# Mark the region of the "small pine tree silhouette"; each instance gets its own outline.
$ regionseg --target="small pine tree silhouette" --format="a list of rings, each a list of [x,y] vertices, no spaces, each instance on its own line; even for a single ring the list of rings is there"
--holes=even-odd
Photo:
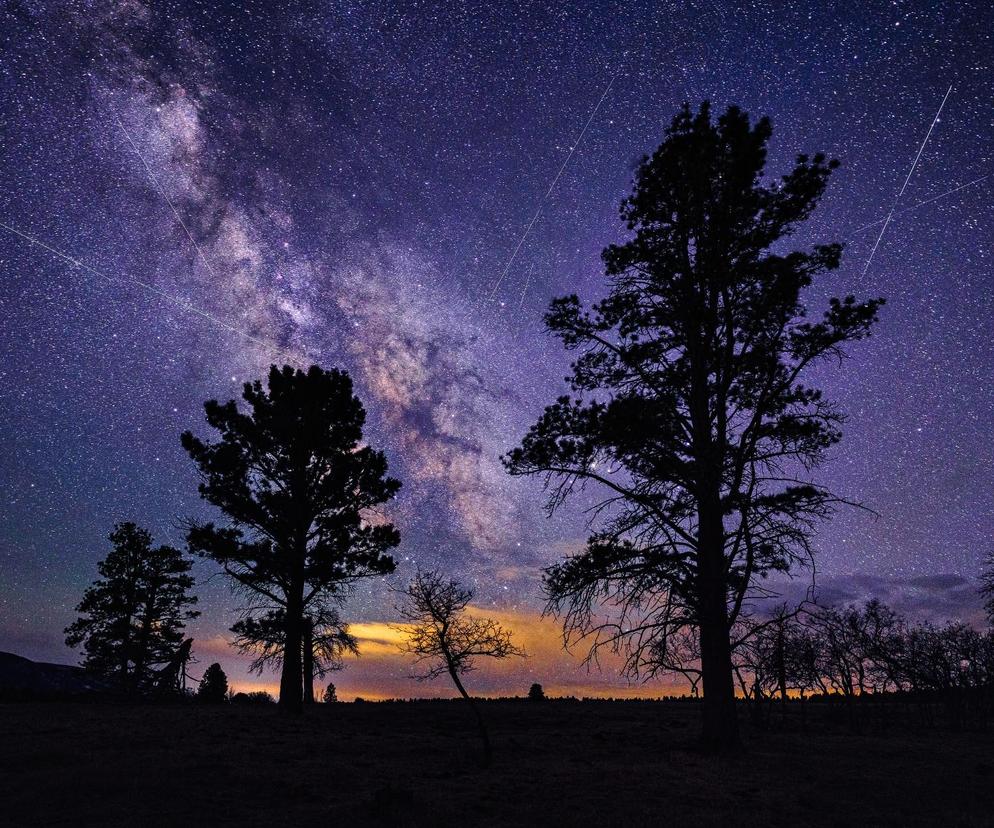
[[[219,663],[213,663],[207,669],[202,678],[198,689],[197,698],[202,701],[210,703],[220,703],[225,701],[228,691],[228,682],[225,674]]]
[[[528,694],[528,699],[534,701],[542,701],[547,700],[541,684],[537,683],[533,683],[530,688]]]
[[[336,689],[333,683],[329,682],[323,694],[323,703],[334,703],[338,701]]]
[[[134,693],[149,690],[163,666],[169,664],[182,646],[185,623],[200,614],[190,608],[198,600],[189,594],[195,580],[188,574],[192,563],[182,551],[169,546],[153,547],[150,533],[131,522],[118,523],[109,537],[114,549],[98,565],[99,578],[86,591],[77,609],[80,617],[65,630],[67,644],[72,647],[82,646],[84,651],[83,666],[91,671],[116,680],[123,692]]]

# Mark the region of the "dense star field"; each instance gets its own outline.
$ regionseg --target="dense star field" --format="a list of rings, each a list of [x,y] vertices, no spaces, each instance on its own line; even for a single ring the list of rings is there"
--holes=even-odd
[[[550,519],[542,513],[540,482],[509,477],[499,462],[563,386],[569,356],[543,331],[542,314],[551,298],[571,291],[592,300],[604,292],[600,248],[625,236],[616,211],[640,156],[656,147],[678,106],[710,99],[717,111],[734,102],[775,125],[769,173],[782,175],[797,152],[823,151],[842,161],[822,205],[795,243],[845,242],[844,265],[813,290],[814,308],[836,293],[888,297],[879,327],[846,364],[823,369],[816,378],[849,415],[844,438],[818,479],[877,513],[844,510],[818,534],[820,595],[827,601],[878,596],[913,616],[974,618],[980,611],[974,580],[992,537],[994,317],[994,13],[988,3],[682,4],[268,3],[13,2],[0,11],[0,400],[5,449],[0,457],[0,648],[41,660],[72,661],[62,634],[118,520],[135,520],[162,542],[182,543],[182,519],[213,514],[197,497],[195,469],[178,442],[186,428],[207,436],[202,403],[230,399],[273,362],[347,367],[369,412],[367,439],[385,451],[404,488],[389,512],[402,534],[397,584],[419,564],[439,566],[477,588],[479,603],[512,629],[532,658],[469,678],[479,692],[521,694],[537,679],[552,693],[661,693],[663,685],[631,689],[611,672],[587,673],[561,651],[553,622],[541,619],[540,569],[583,543],[584,498]],[[450,692],[412,684],[389,627],[394,598],[379,581],[364,588],[345,609],[365,655],[334,678],[342,697]],[[202,617],[191,628],[200,665],[220,659],[237,687],[257,682],[225,644],[238,600],[210,565],[196,565]],[[803,592],[810,572],[789,589]]]

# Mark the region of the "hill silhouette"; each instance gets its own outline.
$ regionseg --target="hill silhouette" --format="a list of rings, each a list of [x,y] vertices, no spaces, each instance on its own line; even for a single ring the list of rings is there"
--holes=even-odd
[[[108,694],[112,691],[109,683],[76,666],[44,662],[37,662],[12,653],[0,651],[0,700],[5,701],[23,699],[60,699]]]

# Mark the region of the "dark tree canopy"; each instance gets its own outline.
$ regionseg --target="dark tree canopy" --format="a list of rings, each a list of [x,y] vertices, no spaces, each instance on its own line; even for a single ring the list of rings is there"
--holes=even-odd
[[[209,703],[220,703],[226,701],[229,687],[226,675],[219,663],[212,663],[205,671],[198,688],[197,696],[198,700]]]
[[[158,668],[171,661],[182,643],[185,623],[199,614],[190,608],[198,600],[189,594],[194,582],[189,573],[191,563],[180,550],[169,546],[152,547],[151,534],[131,522],[117,524],[109,537],[113,545],[111,552],[98,565],[99,579],[88,588],[76,609],[81,616],[66,629],[66,642],[71,647],[83,646],[83,667],[115,679],[125,692],[148,690]]]
[[[308,371],[271,367],[266,387],[258,381],[244,385],[243,397],[248,410],[240,410],[234,400],[224,404],[211,400],[204,405],[208,424],[220,434],[219,442],[206,443],[187,431],[181,438],[184,447],[199,467],[201,496],[221,509],[229,519],[228,526],[192,525],[187,538],[191,549],[218,562],[237,585],[284,619],[280,705],[299,710],[303,696],[302,656],[304,620],[312,604],[345,598],[359,579],[391,573],[396,566],[388,552],[400,542],[395,526],[375,517],[375,510],[394,496],[401,484],[388,476],[385,454],[361,443],[365,411],[346,372],[312,366]]]
[[[552,610],[564,616],[567,635],[593,636],[593,646],[611,646],[627,653],[630,672],[637,674],[667,663],[671,639],[688,626],[699,630],[706,740],[716,748],[737,743],[729,633],[756,578],[810,559],[812,525],[829,515],[838,499],[807,476],[840,438],[841,412],[803,381],[807,369],[820,362],[843,357],[845,344],[867,336],[883,300],[833,299],[822,315],[811,317],[802,295],[816,277],[839,266],[842,246],[828,243],[808,250],[789,250],[784,243],[815,208],[838,162],[800,154],[792,171],[773,183],[763,179],[771,124],[765,117],[751,124],[747,114],[732,106],[715,121],[706,103],[695,113],[686,105],[674,119],[661,146],[639,166],[631,195],[620,208],[632,237],[603,251],[609,295],[587,310],[575,294],[554,300],[545,318],[547,328],[577,354],[569,379],[573,393],[551,404],[505,462],[512,475],[544,475],[550,490],[548,509],[556,509],[576,488],[596,483],[604,493],[600,522],[584,550],[548,570],[544,581]],[[594,608],[604,601],[620,610],[607,626],[595,621]]]

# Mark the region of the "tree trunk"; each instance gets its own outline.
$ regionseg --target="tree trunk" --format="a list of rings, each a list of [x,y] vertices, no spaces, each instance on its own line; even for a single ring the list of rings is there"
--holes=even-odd
[[[302,712],[303,683],[302,668],[302,600],[295,597],[286,603],[285,628],[283,661],[280,686],[279,707],[286,712],[297,713]]]
[[[699,581],[698,590],[703,698],[703,741],[706,749],[715,752],[734,750],[740,746],[730,641],[724,555],[724,533],[718,496],[715,492],[706,502],[703,498],[699,507]]]
[[[309,618],[304,618],[302,626],[302,668],[303,690],[303,704],[306,705],[315,703],[314,685],[313,638],[313,621]]]
[[[157,587],[153,587],[147,597],[142,615],[141,629],[137,649],[134,674],[134,681],[137,687],[146,679],[145,673],[150,656],[150,644],[157,599]]]
[[[725,400],[719,400],[712,406],[709,379],[716,355],[711,351],[705,331],[714,328],[706,323],[709,313],[705,297],[701,296],[700,318],[689,323],[690,334],[687,345],[691,366],[691,392],[689,402],[693,447],[697,469],[696,490],[697,519],[697,608],[700,640],[703,693],[703,741],[705,749],[712,752],[736,750],[740,744],[730,640],[725,540],[721,495],[725,442]],[[712,409],[718,413],[718,423],[712,421]]]
[[[703,695],[703,741],[707,749],[717,752],[735,749],[740,746],[739,731],[732,673],[728,629],[720,621],[716,624],[712,618],[701,623],[701,652]]]
[[[786,667],[785,640],[785,623],[782,619],[778,624],[777,628],[776,647],[776,659],[777,677],[780,700],[781,719],[785,722],[787,717],[787,704],[788,696]]]
[[[483,746],[484,750],[483,766],[488,769],[492,763],[492,748],[488,731],[481,713],[478,708],[475,702],[465,689],[461,682],[456,671],[450,667],[449,672],[461,696],[466,700],[474,714]]]

